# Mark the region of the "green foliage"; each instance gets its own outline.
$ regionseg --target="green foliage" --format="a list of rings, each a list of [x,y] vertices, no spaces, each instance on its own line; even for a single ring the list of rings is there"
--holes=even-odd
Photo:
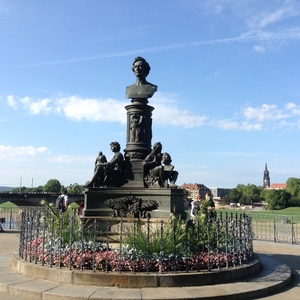
[[[44,188],[43,186],[39,186],[35,188],[28,188],[24,186],[21,188],[21,192],[24,193],[39,193],[43,192]],[[20,191],[20,187],[18,187],[13,189],[9,192],[14,193],[19,193]]]
[[[189,240],[189,244],[188,246],[190,251],[195,253],[197,250],[204,251],[209,237],[211,247],[214,248],[217,246],[217,225],[213,222],[209,221],[207,215],[200,211],[193,222],[191,221],[185,221],[171,214],[169,221],[162,224],[158,222],[156,223],[150,223],[149,236],[148,235],[147,222],[138,221],[136,224],[135,230],[133,225],[129,227],[124,241],[130,248],[134,248],[142,252],[148,253],[152,255],[156,253],[160,253],[162,248],[164,251],[164,255],[171,255],[175,252],[180,255],[184,255],[186,250],[185,240]],[[219,242],[226,238],[223,236],[219,236]]]
[[[44,192],[51,193],[60,193],[64,187],[63,187],[57,179],[51,179],[43,186],[39,185],[41,186],[30,188],[28,188],[24,186],[21,188],[21,192],[24,193],[40,193]],[[84,191],[84,185],[80,185],[77,183],[73,183],[75,184],[71,184],[68,186],[66,188],[69,194],[82,194]],[[19,193],[20,191],[20,187],[18,187],[11,190],[12,193]]]
[[[44,187],[44,192],[60,193],[62,188],[62,187],[60,183],[57,179],[52,179],[48,180],[48,181]]]
[[[84,185],[80,185],[77,183],[73,183],[75,184],[71,184],[68,186],[66,188],[69,194],[82,194],[84,191]]]
[[[229,201],[228,205],[230,202],[234,203],[238,203],[242,195],[242,193],[237,189],[239,188],[233,188],[230,192],[229,197]]]
[[[231,200],[229,196],[225,196],[224,198],[223,196],[223,200],[222,205],[229,205],[231,202]]]
[[[290,198],[290,194],[285,190],[267,190],[265,193],[265,199],[267,203],[267,208],[273,210],[278,210],[286,208],[289,200]]]
[[[189,198],[191,194],[190,190],[189,190],[185,188],[183,188],[184,197],[187,198]]]
[[[288,206],[291,207],[299,207],[300,205],[300,199],[297,197],[290,197],[290,199],[288,201]]]
[[[46,229],[52,234],[53,232],[53,239],[57,239],[61,238],[63,244],[68,244],[80,239],[80,218],[76,214],[76,210],[74,210],[70,207],[63,213],[59,213],[53,206],[46,202],[47,201],[42,200],[41,203],[45,208],[44,214],[42,215],[41,220],[42,224],[44,224]]]
[[[177,218],[172,214],[169,221],[162,224],[158,223],[149,223],[149,236],[148,233],[147,222],[140,221],[136,223],[136,230],[134,233],[134,227],[132,226],[128,228],[128,231],[125,239],[125,243],[139,251],[146,252],[152,255],[155,253],[160,253],[161,246],[162,246],[166,254],[172,254],[174,251],[174,240],[175,242],[175,247],[179,250],[182,246],[185,231],[184,222],[179,218]]]
[[[35,188],[27,188],[22,192],[27,193],[42,193],[44,189],[44,188],[43,186],[39,186]]]
[[[294,197],[300,199],[300,178],[288,178],[287,182],[286,183],[286,191],[290,193],[292,197]]]
[[[264,190],[262,186],[257,186],[253,184],[244,185],[242,184],[238,184],[235,188],[231,189],[229,196],[224,199],[225,200],[224,204],[235,203],[239,203],[245,205],[251,205],[252,203],[261,202],[263,198],[261,196],[262,191]]]
[[[252,199],[252,198],[253,197],[249,196],[242,195],[239,201],[240,204],[243,205],[251,205]]]

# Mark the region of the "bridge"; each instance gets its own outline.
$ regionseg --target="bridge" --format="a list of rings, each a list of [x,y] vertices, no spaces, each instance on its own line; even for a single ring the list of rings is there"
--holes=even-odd
[[[55,204],[57,197],[61,194],[51,193],[0,193],[0,204],[4,203],[5,202],[11,202],[18,206],[39,206],[42,200]],[[69,204],[75,202],[79,204],[84,201],[84,195],[82,194],[68,194],[69,198]]]

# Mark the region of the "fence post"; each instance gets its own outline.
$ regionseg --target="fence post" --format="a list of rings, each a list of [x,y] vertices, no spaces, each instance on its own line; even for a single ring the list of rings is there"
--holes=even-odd
[[[10,207],[10,216],[9,229],[13,229],[11,228],[12,218],[12,207]]]
[[[293,220],[293,216],[291,216],[291,222],[292,228],[291,226],[292,236],[291,243],[294,244],[294,231]]]
[[[276,242],[276,227],[275,214],[273,218],[274,230],[274,242]]]

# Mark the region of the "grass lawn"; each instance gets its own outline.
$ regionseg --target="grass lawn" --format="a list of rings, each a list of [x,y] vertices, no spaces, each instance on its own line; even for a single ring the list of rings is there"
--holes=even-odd
[[[221,213],[220,212],[225,215],[226,211],[229,215],[230,213],[237,214],[235,213],[240,214],[244,213],[252,215],[255,214],[274,215],[294,216],[300,216],[300,207],[290,207],[280,210],[259,210],[255,209],[253,210],[249,210],[229,209],[217,209],[217,213]]]
[[[5,202],[1,204],[0,203],[0,208],[6,208],[15,207],[19,207],[17,205],[9,201]]]
[[[280,210],[267,210],[257,211],[253,211],[253,213],[273,214],[282,215],[290,216],[295,215],[299,216],[300,214],[300,207],[290,207]]]

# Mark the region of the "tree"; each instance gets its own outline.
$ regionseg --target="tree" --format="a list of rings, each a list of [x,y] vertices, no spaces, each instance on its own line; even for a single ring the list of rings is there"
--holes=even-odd
[[[80,185],[76,183],[72,184],[71,184],[66,188],[69,194],[82,194],[84,190],[84,186],[82,185]]]
[[[240,204],[243,205],[251,205],[252,199],[252,197],[250,196],[242,195],[239,201]]]
[[[223,202],[222,200],[223,205],[229,205],[231,202],[230,198],[227,194],[224,198],[223,196]]]
[[[248,196],[253,197],[251,196],[257,195],[259,196],[263,187],[254,185],[255,184],[250,184],[246,185],[238,184],[236,188],[241,195]]]
[[[230,202],[235,203],[239,203],[240,199],[242,195],[242,193],[237,189],[239,188],[234,188],[232,189],[231,189],[230,193],[228,199],[229,197]]]
[[[39,186],[35,188],[34,187],[34,192],[40,193],[44,191],[43,190],[44,187],[40,185],[41,186]]]
[[[189,198],[190,200],[191,194],[191,193],[189,189],[183,188],[184,198],[184,199],[186,202]]]
[[[62,188],[62,187],[60,183],[57,179],[52,179],[48,180],[48,181],[44,187],[44,192],[60,193]]]
[[[26,193],[27,192],[27,188],[24,186],[20,188],[20,187],[15,188],[10,191],[13,193]]]
[[[291,177],[290,179],[289,177],[286,183],[286,191],[290,193],[292,197],[294,197],[300,199],[300,178],[295,178]]]
[[[290,198],[290,194],[285,190],[267,190],[265,193],[265,199],[267,203],[267,208],[273,210],[278,210],[286,208],[289,200]]]
[[[295,197],[291,196],[288,202],[288,206],[291,207],[299,207],[300,205],[300,199],[297,197]]]

